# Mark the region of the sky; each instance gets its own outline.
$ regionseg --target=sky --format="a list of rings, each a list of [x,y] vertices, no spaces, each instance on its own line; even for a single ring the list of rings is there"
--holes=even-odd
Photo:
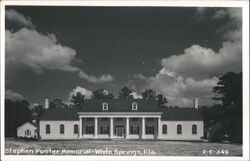
[[[71,96],[77,92],[83,93],[86,98],[90,98],[93,91],[102,88],[117,96],[121,88],[126,86],[133,90],[133,97],[140,98],[144,89],[151,89],[167,97],[169,106],[189,107],[193,105],[193,98],[199,98],[199,105],[211,105],[215,103],[211,98],[213,97],[212,88],[216,86],[220,76],[230,71],[237,72],[242,71],[242,13],[240,8],[154,7],[85,7],[7,6],[5,12],[5,97],[16,100],[25,99],[32,103],[44,104],[44,98],[52,99],[59,98],[66,102],[70,101]]]

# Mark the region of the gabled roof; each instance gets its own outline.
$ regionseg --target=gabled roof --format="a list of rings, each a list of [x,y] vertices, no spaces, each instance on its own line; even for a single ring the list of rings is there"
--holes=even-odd
[[[158,102],[154,100],[130,99],[89,99],[91,100],[86,100],[85,102],[79,110],[79,112],[162,112],[161,108],[158,104]],[[102,105],[104,102],[108,103],[108,109],[107,111],[103,111],[102,109]],[[137,110],[132,110],[132,103],[135,102],[137,103]]]
[[[178,121],[176,120],[185,121],[196,121],[203,120],[203,117],[199,110],[198,110],[194,108],[178,108],[167,107],[163,108],[162,120],[173,121]]]
[[[123,99],[108,100],[104,99],[89,99],[91,100],[86,100],[84,104],[80,107],[68,108],[61,108],[47,109],[40,118],[40,120],[79,120],[78,112],[94,112],[92,113],[99,112],[132,112],[130,113],[139,112],[162,112],[162,120],[174,121],[175,120],[186,121],[203,120],[203,118],[201,114],[198,109],[192,108],[179,108],[161,107],[159,106],[157,101],[152,100],[130,99],[125,100]],[[103,111],[102,109],[102,105],[104,102],[108,103],[108,110]],[[139,105],[138,106],[137,110],[133,111],[132,108],[132,103],[135,102]]]
[[[38,128],[39,124],[38,123],[26,122],[24,123],[18,127],[16,128],[18,129],[26,124],[30,124],[35,127]]]
[[[45,110],[41,117],[40,116],[40,120],[78,120],[79,118],[77,113],[79,109],[80,108],[50,108],[46,110]]]

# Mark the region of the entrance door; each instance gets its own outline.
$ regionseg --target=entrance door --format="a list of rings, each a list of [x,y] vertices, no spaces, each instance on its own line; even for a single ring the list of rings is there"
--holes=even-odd
[[[117,126],[115,129],[115,133],[116,137],[121,138],[125,137],[124,136],[124,132],[125,130],[123,126]]]

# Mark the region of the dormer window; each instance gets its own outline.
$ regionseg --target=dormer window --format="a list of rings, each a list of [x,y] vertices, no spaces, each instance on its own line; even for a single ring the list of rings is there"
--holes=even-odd
[[[105,101],[102,105],[102,110],[108,110],[108,103],[106,102]]]
[[[137,110],[138,108],[138,104],[135,102],[133,102],[132,105],[132,110]]]

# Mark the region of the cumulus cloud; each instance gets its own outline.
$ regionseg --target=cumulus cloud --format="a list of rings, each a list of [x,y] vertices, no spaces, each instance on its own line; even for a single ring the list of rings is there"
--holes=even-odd
[[[12,9],[9,9],[5,11],[5,16],[6,20],[17,22],[19,24],[30,28],[34,28],[35,27],[31,20],[31,18],[23,15],[24,14],[19,13],[16,11]]]
[[[130,95],[135,99],[142,99],[142,96],[136,93],[137,92],[132,92]]]
[[[70,101],[73,95],[77,95],[75,94],[79,92],[84,95],[85,95],[85,99],[90,99],[92,95],[92,91],[87,89],[80,86],[78,86],[75,88],[69,93],[67,102],[71,103],[70,102]]]
[[[218,20],[227,16],[230,20],[230,21],[223,30],[225,31],[223,37],[226,41],[222,43],[222,47],[217,52],[212,49],[196,44],[184,49],[183,53],[179,53],[163,59],[161,61],[162,68],[155,76],[144,79],[146,84],[144,88],[150,88],[154,90],[158,93],[162,93],[167,97],[169,102],[167,105],[184,107],[187,106],[193,106],[193,98],[199,98],[199,105],[211,105],[214,103],[212,100],[213,93],[212,92],[213,87],[216,86],[220,75],[229,72],[229,71],[238,72],[242,71],[242,57],[241,14],[241,10],[237,8],[226,8],[222,9],[216,10],[210,19],[214,19]],[[203,16],[206,12],[206,8],[198,8],[196,12]],[[144,75],[134,75],[134,78],[144,78]]]
[[[10,99],[16,101],[25,99],[24,98],[24,96],[18,93],[14,92],[11,90],[7,89],[5,92],[5,98]]]
[[[174,55],[167,58],[162,59],[161,63],[164,68],[163,72],[172,72],[172,74],[180,74],[183,76],[191,76],[198,79],[202,79],[215,74],[222,74],[231,71],[237,72],[241,71],[241,63],[242,55],[241,42],[225,42],[221,48],[218,53],[209,48],[203,47],[199,45],[194,45],[184,50],[184,53],[179,55]]]
[[[7,65],[10,64],[20,64],[25,65],[29,67],[33,70],[38,73],[42,73],[43,69],[47,69],[54,70],[56,69],[64,71],[78,71],[78,68],[71,65],[71,63],[74,58],[76,54],[75,50],[69,47],[59,44],[56,38],[53,34],[44,35],[34,30],[32,30],[25,28],[23,28],[18,31],[13,33],[7,30],[5,31],[6,37],[6,61]]]
[[[85,72],[77,66],[72,65],[73,61],[81,63],[83,61],[76,58],[76,51],[70,47],[60,44],[55,35],[53,34],[49,34],[45,35],[33,29],[29,29],[24,27],[14,33],[8,30],[5,31],[6,49],[5,47],[6,55],[6,65],[8,70],[12,68],[17,65],[21,65],[29,68],[39,74],[43,73],[44,69],[53,70],[58,70],[70,72],[77,72],[79,77],[93,83],[99,83],[112,81],[114,78],[109,74],[102,74],[99,78]],[[6,19],[16,21],[28,27],[34,26],[31,21],[30,17],[26,17],[19,13],[14,10],[6,10]]]
[[[83,78],[89,81],[90,82],[97,83],[108,82],[113,80],[114,78],[109,74],[104,74],[98,78],[92,75],[90,75],[82,71],[80,71],[78,75],[79,75],[80,78]]]

